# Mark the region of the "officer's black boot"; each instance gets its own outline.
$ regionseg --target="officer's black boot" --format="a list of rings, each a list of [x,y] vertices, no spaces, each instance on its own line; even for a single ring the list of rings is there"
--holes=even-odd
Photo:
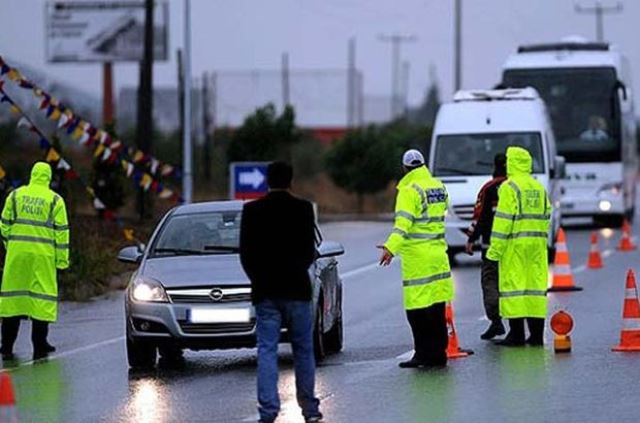
[[[544,330],[545,320],[542,318],[527,318],[527,324],[529,328],[530,333],[530,337],[526,341],[527,344],[534,346],[543,346]]]
[[[508,319],[509,323],[509,332],[503,340],[495,342],[496,345],[507,346],[525,346],[525,337],[524,328],[525,318],[518,318],[516,319]]]
[[[6,317],[2,319],[1,329],[2,345],[0,348],[0,353],[2,356],[3,360],[13,360],[15,357],[13,353],[13,347],[18,335],[20,323],[20,317]]]
[[[505,329],[503,324],[501,320],[497,319],[498,320],[493,320],[488,328],[480,337],[484,340],[490,340],[497,336],[505,335]]]

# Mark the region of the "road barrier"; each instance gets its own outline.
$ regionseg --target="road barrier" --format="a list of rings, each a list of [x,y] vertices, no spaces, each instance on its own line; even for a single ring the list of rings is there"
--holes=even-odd
[[[15,396],[11,377],[9,373],[3,372],[5,373],[0,373],[0,422],[7,423],[18,423],[18,416],[17,414]]]
[[[601,255],[598,246],[598,237],[597,232],[593,231],[591,235],[591,243],[587,266],[590,269],[599,269],[603,267],[603,263]]]
[[[579,291],[583,289],[575,285],[571,267],[569,254],[566,242],[566,236],[564,231],[561,227],[558,232],[556,243],[556,253],[553,268],[552,286],[548,290],[549,292],[566,291]]]
[[[636,281],[634,272],[630,269],[627,274],[623,310],[623,323],[621,333],[620,344],[612,349],[612,351],[620,352],[631,351],[640,351],[640,304],[638,297]]]
[[[622,228],[622,236],[619,244],[617,248],[620,251],[634,251],[637,247],[633,243],[631,236],[631,227],[628,221],[625,218]]]
[[[455,330],[453,313],[453,309],[451,304],[447,302],[446,309],[446,320],[448,332],[447,358],[451,359],[458,358],[466,357],[474,353],[472,350],[460,348],[459,341]]]

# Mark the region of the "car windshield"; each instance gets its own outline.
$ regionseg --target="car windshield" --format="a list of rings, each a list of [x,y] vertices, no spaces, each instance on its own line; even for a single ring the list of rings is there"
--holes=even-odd
[[[434,167],[433,172],[435,176],[478,175],[492,175],[494,164],[494,158],[497,154],[506,152],[508,146],[519,146],[528,150],[533,159],[533,173],[545,173],[540,133],[530,132],[524,133],[501,133],[442,135],[437,138]]]
[[[620,161],[620,113],[617,104],[618,99],[616,74],[613,68],[569,68],[565,69],[542,69],[508,70],[504,72],[503,85],[516,88],[531,86],[537,90],[547,105],[553,124],[559,154],[565,157],[568,162],[613,161]]]
[[[225,254],[237,253],[239,248],[239,238],[241,211],[225,211],[223,212],[212,212],[171,216],[163,225],[151,252],[151,256],[182,255]]]

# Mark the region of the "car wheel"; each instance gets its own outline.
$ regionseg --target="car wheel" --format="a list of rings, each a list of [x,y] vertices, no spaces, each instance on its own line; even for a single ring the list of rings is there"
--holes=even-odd
[[[336,321],[330,331],[326,335],[326,341],[325,343],[327,351],[334,353],[340,352],[343,348],[343,328],[342,315]]]
[[[326,354],[326,349],[324,336],[323,331],[323,312],[322,301],[319,301],[318,306],[316,312],[314,330],[313,334],[314,346],[314,353],[316,362],[321,362],[325,358]]]
[[[156,365],[157,351],[157,347],[149,343],[139,340],[132,339],[127,337],[126,341],[127,357],[129,366],[134,369],[147,369],[152,368]]]

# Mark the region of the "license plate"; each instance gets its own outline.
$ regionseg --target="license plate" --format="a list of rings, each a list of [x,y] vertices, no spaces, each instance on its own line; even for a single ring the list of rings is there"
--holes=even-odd
[[[192,308],[187,314],[187,318],[190,323],[248,323],[250,320],[250,309],[246,308],[220,308],[216,309],[208,308]]]

